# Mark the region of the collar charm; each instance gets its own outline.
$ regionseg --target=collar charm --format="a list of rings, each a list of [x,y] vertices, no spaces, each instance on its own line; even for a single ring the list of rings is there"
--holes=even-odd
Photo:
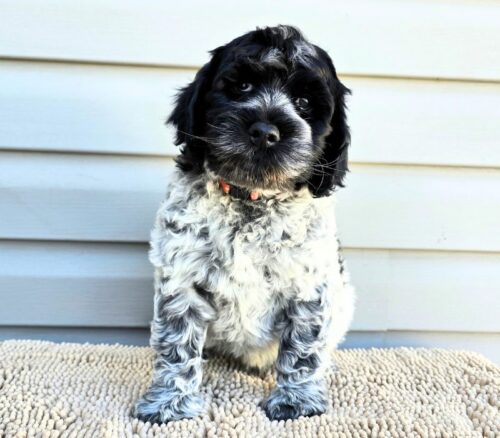
[[[234,185],[231,185],[222,179],[219,179],[219,186],[223,192],[241,200],[246,200],[251,199],[249,200],[255,201],[260,198],[260,194],[256,191],[250,191],[244,188],[238,187]]]

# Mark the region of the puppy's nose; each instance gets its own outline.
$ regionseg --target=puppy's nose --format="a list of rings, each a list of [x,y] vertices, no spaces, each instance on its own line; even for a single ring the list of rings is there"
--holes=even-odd
[[[268,147],[275,145],[280,139],[280,132],[276,126],[268,123],[262,122],[256,122],[250,127],[249,131],[250,139],[253,144]]]

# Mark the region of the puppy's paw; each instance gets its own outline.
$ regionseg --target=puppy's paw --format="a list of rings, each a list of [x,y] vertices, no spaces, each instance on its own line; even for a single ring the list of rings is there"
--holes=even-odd
[[[151,388],[135,405],[132,415],[140,420],[144,422],[157,423],[167,423],[168,421],[179,420],[186,418],[193,418],[199,416],[203,411],[203,398],[198,394],[182,394],[170,391],[166,389]]]
[[[323,414],[327,408],[327,400],[322,390],[311,392],[307,388],[303,391],[299,391],[295,388],[293,391],[282,388],[277,388],[271,393],[270,397],[261,404],[261,406],[270,420],[280,420],[295,419],[301,416],[310,416]]]

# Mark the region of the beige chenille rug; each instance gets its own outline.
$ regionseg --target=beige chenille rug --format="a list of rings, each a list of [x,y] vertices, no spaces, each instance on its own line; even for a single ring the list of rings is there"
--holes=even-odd
[[[328,378],[331,408],[325,415],[283,422],[269,421],[257,406],[258,402],[269,393],[274,384],[274,377],[270,374],[263,378],[251,375],[220,359],[205,362],[203,391],[208,411],[203,417],[159,426],[141,423],[129,416],[129,411],[134,402],[146,388],[150,379],[152,356],[151,349],[116,345],[60,344],[31,341],[7,341],[0,344],[0,437],[266,437],[430,437],[500,437],[500,368],[475,353],[419,349],[401,349],[343,350],[335,353],[337,368],[329,373]]]

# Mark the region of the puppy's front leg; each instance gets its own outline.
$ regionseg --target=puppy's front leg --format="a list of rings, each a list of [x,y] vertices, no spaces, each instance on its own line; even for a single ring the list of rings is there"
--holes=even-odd
[[[285,323],[286,324],[281,336],[279,354],[276,366],[277,374],[277,386],[266,401],[262,405],[269,419],[273,420],[292,419],[301,416],[309,416],[324,413],[327,406],[327,399],[325,383],[323,374],[330,357],[326,344],[326,335],[329,321],[325,303],[321,298],[313,301],[295,301],[291,303],[286,312]]]
[[[154,367],[152,384],[141,400],[135,406],[135,416],[141,420],[159,423],[198,416],[202,412],[203,400],[198,392],[202,377],[202,351],[208,323],[213,316],[213,309],[193,288],[177,291],[173,293],[165,294],[161,285],[156,289],[154,317],[151,329],[151,346],[155,349],[156,355]]]

